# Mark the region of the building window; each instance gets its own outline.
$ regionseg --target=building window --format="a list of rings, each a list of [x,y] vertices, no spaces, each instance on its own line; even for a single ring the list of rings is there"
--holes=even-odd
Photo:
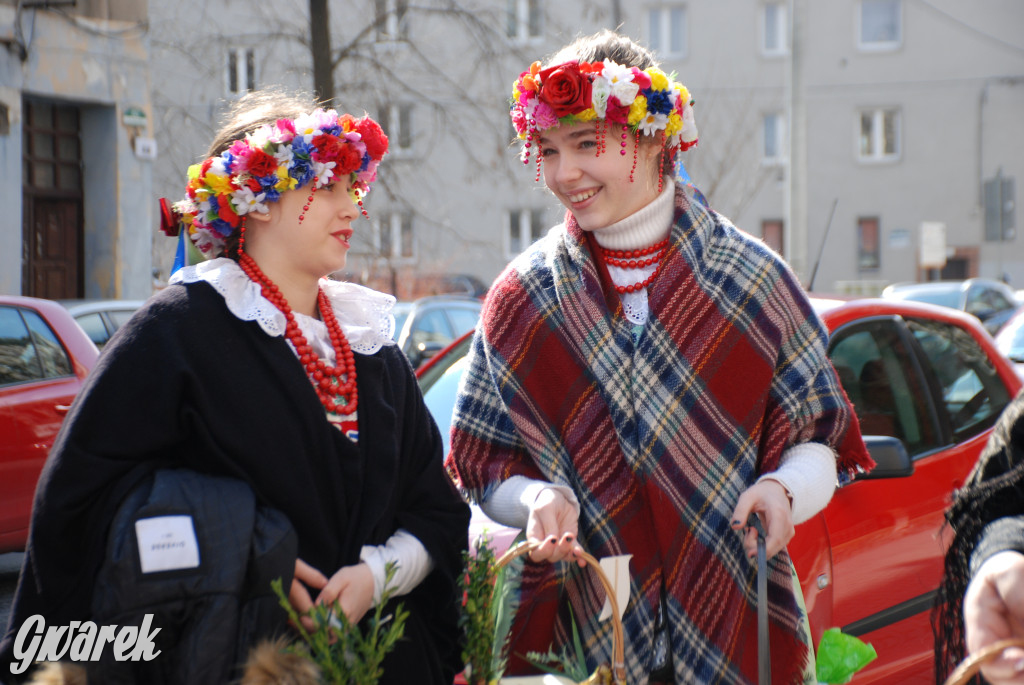
[[[786,141],[785,118],[783,114],[776,112],[764,114],[762,120],[762,162],[767,165],[776,165],[783,164],[786,159]]]
[[[415,241],[414,224],[412,215],[407,213],[395,213],[382,216],[376,223],[376,244],[378,256],[387,259],[395,259],[408,260],[415,257]]]
[[[899,111],[895,109],[876,109],[859,112],[859,138],[858,155],[861,161],[891,161],[896,159],[900,156],[901,120]]]
[[[412,104],[398,104],[386,105],[381,108],[379,113],[378,122],[389,139],[389,152],[399,154],[411,152],[413,143]]]
[[[878,270],[880,263],[879,219],[875,217],[863,217],[858,219],[858,269],[863,270]]]
[[[377,41],[385,42],[408,39],[408,23],[407,18],[408,0],[375,0],[376,22],[375,26]]]
[[[766,245],[778,254],[782,256],[784,246],[783,229],[784,225],[782,220],[764,220],[762,223],[762,232],[761,239]]]
[[[762,54],[769,56],[784,55],[788,53],[788,14],[786,4],[782,2],[769,2],[762,7]]]
[[[649,41],[651,49],[661,57],[682,58],[687,54],[687,20],[686,7],[680,6],[650,9],[648,13]]]
[[[507,0],[507,36],[518,42],[525,42],[542,38],[543,34],[543,13],[541,0]]]
[[[859,22],[858,45],[861,50],[893,50],[901,46],[902,38],[902,5],[901,0],[861,0],[859,11]]]
[[[229,48],[227,58],[227,83],[229,95],[238,96],[256,90],[255,60],[254,50],[250,48]]]
[[[542,237],[545,231],[543,210],[535,209],[515,209],[509,211],[508,215],[506,256],[511,258],[517,255]]]

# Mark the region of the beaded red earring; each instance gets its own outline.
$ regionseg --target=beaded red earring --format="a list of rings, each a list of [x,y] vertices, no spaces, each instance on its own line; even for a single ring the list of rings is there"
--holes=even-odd
[[[307,199],[306,203],[303,207],[303,210],[298,219],[299,224],[303,222],[305,214],[308,210],[313,200],[314,193],[316,192],[317,188],[318,177],[314,176],[312,182],[312,186],[311,191]]]
[[[633,161],[631,170],[630,175],[630,182],[632,183],[634,180],[634,175],[637,164],[638,158],[638,152],[640,141],[640,133],[639,129],[635,132],[634,148]]]
[[[620,147],[620,155],[625,156],[626,154],[626,149],[628,134],[628,125],[623,124],[622,129]]]
[[[240,232],[238,246],[238,252],[240,256],[244,251],[246,226],[245,221],[246,217],[244,215],[239,219],[241,219],[240,228]]]

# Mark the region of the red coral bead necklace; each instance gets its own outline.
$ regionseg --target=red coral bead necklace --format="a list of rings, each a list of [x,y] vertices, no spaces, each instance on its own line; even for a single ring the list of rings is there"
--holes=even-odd
[[[615,290],[621,295],[627,293],[638,292],[650,285],[660,272],[662,259],[670,240],[666,239],[645,248],[630,250],[611,250],[600,248],[600,258],[607,265],[630,269],[646,267],[657,263],[658,265],[653,272],[645,279],[634,284],[626,285],[614,285]]]
[[[322,404],[329,413],[350,415],[356,412],[358,404],[358,393],[354,355],[329,302],[322,288],[318,288],[317,302],[321,317],[327,329],[335,355],[335,366],[330,366],[320,359],[303,335],[290,306],[276,285],[262,271],[255,261],[244,250],[244,225],[239,247],[239,265],[249,278],[260,286],[262,295],[285,315],[286,323],[285,335],[297,352],[307,374]]]

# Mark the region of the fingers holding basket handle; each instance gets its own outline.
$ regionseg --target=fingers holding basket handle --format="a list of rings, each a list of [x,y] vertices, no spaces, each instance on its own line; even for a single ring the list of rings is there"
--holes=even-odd
[[[978,674],[984,666],[998,658],[1008,648],[1024,648],[1024,639],[1014,638],[993,643],[965,659],[946,680],[944,685],[966,685],[972,677]],[[1016,680],[996,681],[997,682],[1021,682],[1021,674],[1017,673]]]
[[[531,507],[526,529],[527,540],[538,544],[530,555],[531,560],[538,562],[546,561],[555,562],[573,558],[582,567],[587,565],[581,556],[584,552],[577,540],[578,524],[578,510],[560,488],[546,487],[541,489]]]

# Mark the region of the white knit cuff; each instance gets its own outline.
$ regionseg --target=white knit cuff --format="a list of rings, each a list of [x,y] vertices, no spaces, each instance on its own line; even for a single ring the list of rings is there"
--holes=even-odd
[[[433,568],[433,561],[423,544],[414,536],[404,529],[398,529],[384,545],[364,545],[360,552],[360,560],[369,567],[374,579],[374,592],[373,605],[379,604],[387,580],[386,565],[390,562],[395,562],[395,571],[390,584],[392,598],[407,594],[423,581]]]
[[[811,518],[826,507],[834,493],[837,481],[836,457],[832,449],[822,443],[808,442],[791,446],[784,451],[780,459],[780,464],[777,470],[761,476],[757,482],[767,479],[775,480],[783,485],[792,497],[792,518],[794,524],[799,524]]]
[[[566,486],[558,485],[521,476],[514,476],[499,484],[485,501],[480,502],[480,509],[493,521],[513,528],[526,529],[531,507],[543,489],[550,488],[558,491],[572,504],[578,517],[580,510],[579,502],[572,490]]]

